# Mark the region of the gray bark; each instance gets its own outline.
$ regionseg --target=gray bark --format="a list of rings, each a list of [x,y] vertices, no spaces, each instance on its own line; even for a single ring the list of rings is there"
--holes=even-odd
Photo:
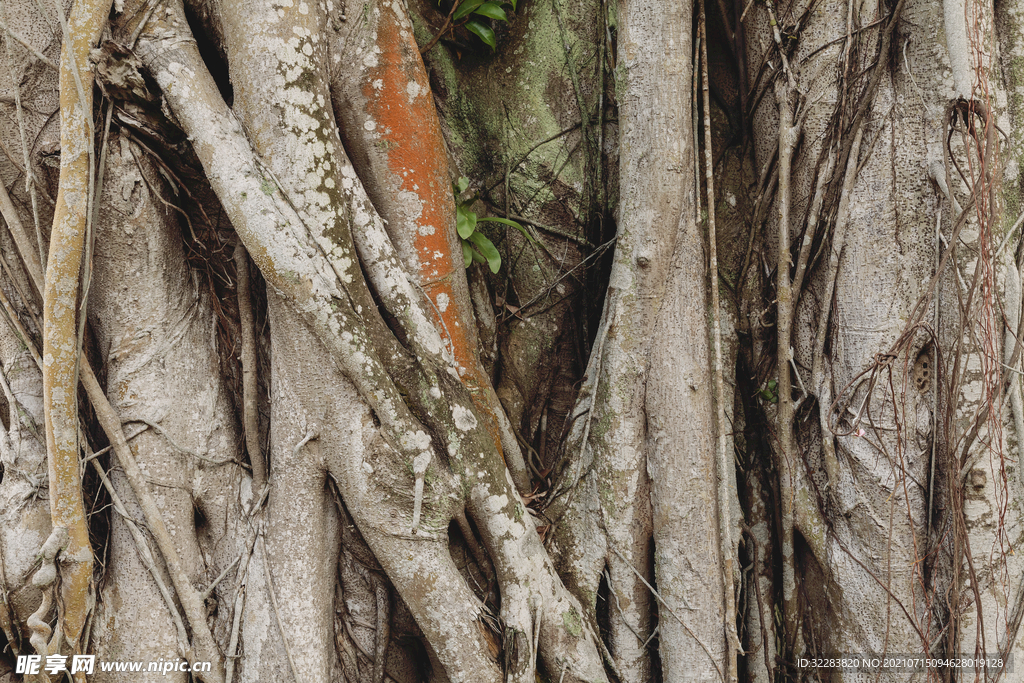
[[[96,224],[85,344],[195,591],[207,595],[208,622],[232,681],[669,681],[730,679],[729,619],[743,634],[740,680],[775,681],[796,657],[836,653],[1005,655],[1024,643],[1020,457],[1024,412],[1021,390],[1020,125],[1021,9],[1014,3],[909,2],[890,33],[891,5],[834,3],[751,4],[736,38],[745,4],[709,7],[712,135],[698,134],[692,5],[523,0],[492,53],[463,28],[444,32],[419,69],[415,49],[431,41],[451,5],[215,2],[158,4],[116,3],[109,38],[135,49],[129,68],[100,78],[117,103]],[[31,2],[4,0],[0,13],[0,164],[4,309],[0,333],[0,644],[0,681],[15,680],[9,654],[30,654],[29,623],[43,598],[33,579],[50,526],[38,348],[42,306],[19,261],[44,262],[56,179],[59,24]],[[131,485],[110,456],[99,455],[124,513],[109,511],[95,475],[83,476],[98,563],[87,649],[105,660],[178,659],[194,636]],[[406,65],[407,104],[435,101],[445,139],[428,141],[443,158],[426,178],[402,176],[371,100],[379,65],[390,59]],[[449,184],[467,175],[479,215],[514,217],[532,234],[486,228],[503,255],[502,271],[462,270]],[[233,261],[237,240],[253,258],[254,343],[243,393]],[[434,270],[416,240],[427,206],[408,183],[434,188],[454,269]],[[471,363],[459,365],[436,318],[451,305],[468,324]],[[724,332],[725,406],[715,406],[710,329],[717,314]],[[243,455],[266,450],[267,491],[256,490]],[[703,145],[716,163],[715,206],[703,202]],[[715,212],[719,271],[708,273],[706,221]],[[736,450],[736,469],[716,470],[716,436]],[[724,573],[732,561],[738,614],[729,615]],[[383,54],[377,40],[395,26],[402,44]],[[722,311],[710,311],[710,277],[723,287]],[[94,451],[100,431],[84,411],[83,436]],[[486,380],[475,395],[460,382],[476,372]],[[450,297],[432,293],[433,278],[450,281]],[[111,88],[118,77],[140,88],[132,95]],[[95,674],[98,680],[137,680],[139,674]]]

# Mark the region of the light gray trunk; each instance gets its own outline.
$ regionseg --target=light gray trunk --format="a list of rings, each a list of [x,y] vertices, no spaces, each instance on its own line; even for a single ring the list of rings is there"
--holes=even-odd
[[[189,272],[176,220],[168,220],[164,183],[144,151],[123,136],[110,145],[106,161],[110,180],[107,184],[95,243],[102,245],[93,262],[94,281],[89,310],[100,356],[107,371],[107,393],[130,435],[149,426],[130,443],[193,585],[202,592],[242,553],[245,529],[241,512],[251,501],[250,478],[239,465],[239,433],[236,417],[221,376],[213,310],[200,276]],[[93,634],[97,656],[109,660],[176,660],[180,655],[172,619],[152,577],[139,559],[139,551],[120,514],[113,515],[107,580],[102,584]],[[135,525],[146,523],[126,480],[115,469],[110,476]],[[222,604],[230,604],[230,582],[220,584],[216,594]],[[222,609],[216,630],[226,633],[230,626],[230,615]],[[99,679],[129,680],[134,674],[97,675]]]

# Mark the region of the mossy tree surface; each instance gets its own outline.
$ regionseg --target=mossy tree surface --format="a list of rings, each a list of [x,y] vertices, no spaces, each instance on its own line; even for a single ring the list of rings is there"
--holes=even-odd
[[[1002,657],[1023,643],[1022,479],[1020,133],[1024,23],[1015,2],[931,0],[860,4],[813,0],[776,4],[547,0],[481,5],[495,31],[496,50],[482,43],[453,3],[325,0],[116,0],[113,5],[0,0],[0,315],[0,681],[13,681],[16,655],[93,653],[101,660],[212,662],[197,681],[491,682],[804,681],[797,658],[840,653]],[[501,252],[501,269],[464,265],[455,206],[522,225],[478,224]],[[96,671],[97,681],[139,681],[139,673]],[[192,675],[179,669],[158,677],[185,683]],[[839,671],[834,681],[880,673]]]

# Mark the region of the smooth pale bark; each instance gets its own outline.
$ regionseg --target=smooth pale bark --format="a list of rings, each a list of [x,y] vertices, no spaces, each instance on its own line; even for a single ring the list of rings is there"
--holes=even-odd
[[[618,97],[621,121],[619,233],[602,323],[568,442],[583,453],[570,468],[559,493],[569,500],[569,511],[554,537],[564,571],[576,576],[581,588],[594,590],[605,562],[610,570],[610,590],[621,612],[611,610],[613,653],[629,680],[647,680],[650,663],[643,646],[650,633],[650,593],[636,574],[645,573],[653,552],[654,574],[663,604],[659,606],[660,656],[665,680],[717,680],[725,670],[725,606],[717,532],[714,422],[707,311],[706,274],[700,231],[696,223],[693,124],[690,103],[693,73],[690,9],[629,2],[620,8]],[[607,535],[602,539],[586,529],[595,508],[599,509]]]
[[[240,438],[237,421],[220,374],[214,317],[205,283],[188,272],[176,214],[166,212],[163,181],[142,149],[123,136],[111,142],[106,161],[111,181],[105,184],[96,240],[105,247],[94,259],[94,286],[90,314],[106,373],[107,395],[130,433],[147,424],[155,425],[131,440],[132,451],[146,478],[191,584],[201,592],[244,551],[241,509],[251,495],[251,480],[237,464]],[[176,660],[179,656],[172,619],[120,515],[113,515],[109,577],[99,597],[97,624],[92,630],[96,655],[107,660]],[[125,476],[117,469],[110,474],[115,487],[136,524],[145,520]],[[231,604],[228,582],[220,584],[217,597],[223,606]],[[129,680],[134,674],[99,674],[98,680]],[[227,630],[230,615],[225,608],[215,629]],[[188,397],[188,411],[181,410],[183,397]],[[124,623],[138,623],[137,628],[123,629]],[[182,681],[188,675],[171,672]]]
[[[78,412],[77,396],[79,351],[78,339],[79,279],[94,193],[93,73],[88,56],[105,24],[111,3],[103,0],[86,0],[74,4],[70,18],[58,15],[65,34],[60,67],[61,170],[43,292],[43,388],[52,522],[55,528],[67,530],[68,544],[62,548],[61,616],[58,625],[73,651],[83,646],[78,641],[86,622],[93,560],[86,520],[79,465]],[[65,644],[59,638],[52,649],[61,650]]]

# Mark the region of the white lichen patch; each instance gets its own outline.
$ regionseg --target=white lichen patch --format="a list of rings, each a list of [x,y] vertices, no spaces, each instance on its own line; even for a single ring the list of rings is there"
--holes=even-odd
[[[493,495],[488,497],[484,504],[484,507],[487,512],[494,514],[498,512],[508,504],[509,500],[506,495],[503,494],[499,496]]]
[[[415,475],[419,476],[425,473],[432,458],[429,451],[424,451],[416,456],[413,461],[413,470]]]
[[[505,511],[510,499],[504,494],[500,495],[488,495],[483,502],[484,509],[489,513],[486,518],[486,523],[492,535],[498,538],[505,537],[513,541],[522,537],[526,531],[526,527],[513,519]],[[509,549],[513,554],[518,554],[514,546]]]
[[[400,445],[403,450],[412,450],[425,451],[429,449],[430,445],[430,436],[421,430],[404,435]]]
[[[456,427],[462,431],[467,432],[477,427],[477,421],[472,411],[462,406],[454,406],[452,412]]]

